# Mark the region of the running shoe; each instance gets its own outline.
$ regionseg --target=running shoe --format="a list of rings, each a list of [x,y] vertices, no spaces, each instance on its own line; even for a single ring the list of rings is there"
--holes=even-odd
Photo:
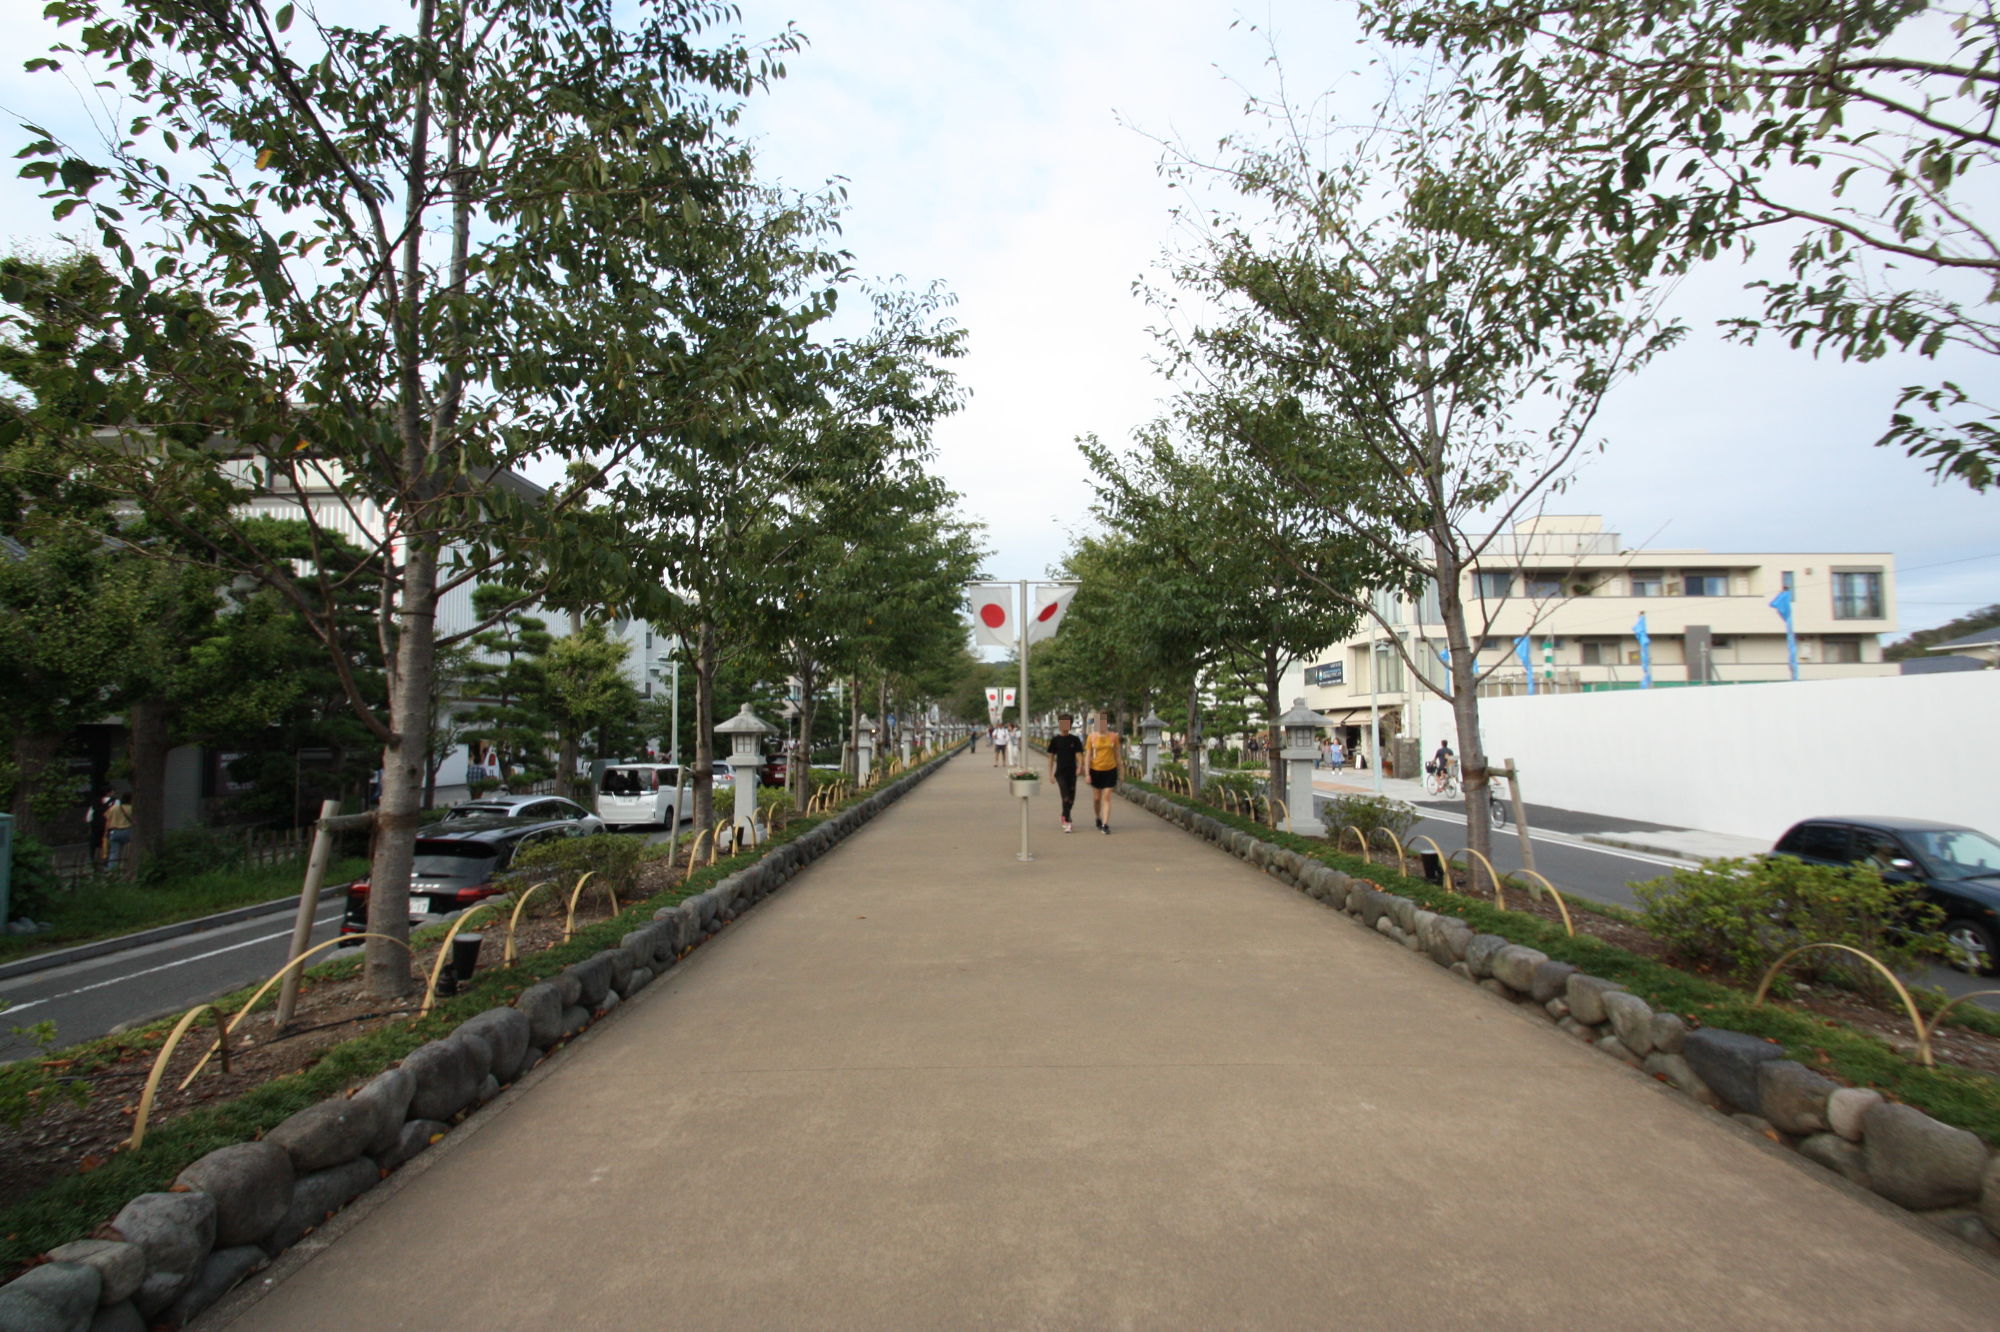
[[[1071,824],[1067,819],[1062,822],[1062,832],[1066,834],[1074,832]]]

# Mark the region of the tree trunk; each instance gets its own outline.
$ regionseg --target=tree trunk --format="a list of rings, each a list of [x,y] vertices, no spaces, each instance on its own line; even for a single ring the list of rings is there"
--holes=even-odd
[[[1467,625],[1457,552],[1448,539],[1433,534],[1441,611],[1451,658],[1448,669],[1451,686],[1451,705],[1457,732],[1461,787],[1467,819],[1467,837],[1469,848],[1490,859],[1492,852],[1492,830],[1488,811],[1489,773],[1479,724],[1475,661]]]
[[[843,771],[854,782],[859,782],[859,729],[861,713],[860,696],[860,679],[857,673],[849,676],[847,730],[847,741],[844,748],[843,761]]]
[[[788,774],[789,783],[794,793],[795,806],[802,814],[812,795],[811,761],[813,728],[815,721],[814,692],[816,683],[810,654],[802,651],[798,655],[796,673],[801,683],[801,694],[799,718],[800,740]]]
[[[1280,704],[1281,677],[1279,649],[1273,644],[1266,644],[1263,650],[1263,694],[1266,711],[1266,755],[1267,777],[1266,786],[1267,802],[1266,811],[1275,829],[1278,825],[1274,802],[1282,798],[1284,783],[1281,753],[1282,731],[1279,721],[1282,711]]]
[[[364,969],[368,996],[387,1001],[408,994],[413,987],[408,948],[410,884],[423,784],[426,742],[423,724],[428,712],[434,664],[437,551],[413,539],[408,547],[401,602],[397,609],[398,635],[388,694],[392,737],[382,750],[382,776],[370,875],[368,930],[373,937],[366,939]]]
[[[587,804],[591,803],[586,796],[579,800],[576,775],[581,750],[581,736],[572,724],[565,724],[559,737],[558,771],[555,789],[558,795]],[[574,637],[582,634],[583,622],[580,612],[569,612],[570,634]]]
[[[713,624],[705,620],[697,627],[695,660],[694,765],[694,799],[697,830],[713,827],[715,821],[713,792],[714,739],[713,730],[714,699],[713,694],[717,651]]]
[[[59,763],[66,738],[62,733],[21,733],[16,736],[13,743],[15,782],[11,808],[18,836],[32,836],[45,844],[53,840],[52,824],[42,816],[35,798],[41,791],[49,768]]]
[[[159,854],[165,842],[164,805],[169,744],[167,706],[158,699],[135,700],[128,713],[129,751],[133,787],[131,844],[128,852],[137,865]]]
[[[1189,778],[1191,792],[1197,797],[1201,794],[1203,779],[1203,754],[1202,717],[1200,695],[1200,674],[1198,669],[1191,679],[1188,697],[1188,735],[1187,754]]]

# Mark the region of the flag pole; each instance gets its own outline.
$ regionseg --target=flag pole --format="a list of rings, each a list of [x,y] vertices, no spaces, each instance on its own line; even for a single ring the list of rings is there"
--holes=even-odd
[[[1028,768],[1026,757],[1028,705],[1028,580],[1019,580],[1019,615],[1017,621],[1017,649],[1019,661],[1018,710],[1015,731],[1016,761],[1019,768]],[[1030,830],[1029,807],[1032,801],[1019,799],[1021,822],[1021,844],[1017,859],[1026,862],[1034,859],[1030,849]]]

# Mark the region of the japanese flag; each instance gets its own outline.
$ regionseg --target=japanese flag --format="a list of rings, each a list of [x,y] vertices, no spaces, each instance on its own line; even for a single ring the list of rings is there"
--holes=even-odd
[[[1035,601],[1036,611],[1028,626],[1028,639],[1032,644],[1054,636],[1077,590],[1076,585],[1054,584],[1041,584],[1036,587]]]
[[[968,590],[972,606],[976,643],[1010,648],[1017,646],[1017,617],[1014,605],[1014,589],[1006,586],[991,586],[975,585]]]
[[[1016,689],[1010,687],[1002,689],[1002,707],[1010,707],[1014,706],[1016,699]]]

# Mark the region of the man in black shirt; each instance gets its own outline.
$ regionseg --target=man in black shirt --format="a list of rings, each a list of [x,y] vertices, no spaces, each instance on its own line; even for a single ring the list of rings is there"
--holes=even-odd
[[[1056,783],[1061,796],[1061,821],[1063,833],[1072,833],[1071,813],[1075,796],[1078,773],[1078,763],[1083,751],[1082,739],[1072,733],[1073,717],[1068,713],[1059,716],[1059,733],[1050,739],[1047,749],[1052,780]]]

